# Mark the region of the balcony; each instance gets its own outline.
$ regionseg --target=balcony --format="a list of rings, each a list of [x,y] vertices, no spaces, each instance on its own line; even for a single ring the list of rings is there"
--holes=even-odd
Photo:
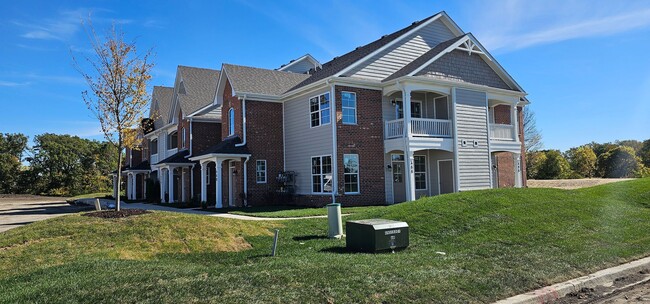
[[[411,135],[419,137],[451,137],[452,131],[452,126],[450,120],[419,118],[411,118]],[[398,119],[396,120],[386,121],[385,126],[385,138],[388,139],[402,137],[404,134],[404,119]]]
[[[494,140],[503,141],[515,141],[515,130],[513,125],[505,124],[490,124],[490,139]]]

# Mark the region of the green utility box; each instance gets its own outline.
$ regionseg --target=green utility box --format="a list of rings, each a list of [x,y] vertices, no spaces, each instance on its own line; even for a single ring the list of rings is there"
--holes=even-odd
[[[368,220],[346,221],[346,245],[347,249],[352,251],[375,252],[390,250],[402,249],[408,247],[409,243],[409,225],[405,222],[382,219],[366,219]]]

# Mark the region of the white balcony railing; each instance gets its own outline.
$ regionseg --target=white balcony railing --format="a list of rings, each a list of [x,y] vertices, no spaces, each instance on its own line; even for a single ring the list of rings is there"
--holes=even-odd
[[[432,119],[424,118],[411,118],[411,134],[414,136],[437,137],[451,137],[451,121],[449,120]],[[385,132],[386,139],[402,137],[404,133],[404,123],[403,119],[398,119],[385,122]]]
[[[513,125],[499,124],[491,124],[490,127],[490,138],[496,140],[500,140],[513,141],[515,140],[514,135],[515,134]]]

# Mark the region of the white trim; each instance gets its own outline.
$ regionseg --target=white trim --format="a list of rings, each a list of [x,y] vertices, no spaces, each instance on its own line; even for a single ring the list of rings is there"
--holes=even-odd
[[[334,188],[338,188],[333,184],[334,180],[334,168],[332,160],[332,155],[316,155],[310,157],[310,185],[310,193],[313,194],[331,195],[335,194]],[[324,192],[325,185],[325,181],[324,176],[327,174],[322,173],[323,163],[323,158],[330,156],[330,163],[332,167],[331,173],[332,177],[331,179],[332,187],[332,192]],[[313,185],[314,187],[313,180],[313,176],[320,176],[321,180],[321,192],[314,192]],[[313,172],[313,158],[320,158],[320,174],[314,174]]]
[[[398,37],[369,54],[358,60],[332,76],[338,77],[348,72],[362,63],[365,62],[380,53],[401,41],[406,37],[419,31],[423,28],[437,20],[444,14],[438,13],[419,25]]]
[[[458,162],[459,158],[458,136],[457,119],[457,108],[456,91],[456,87],[453,87],[451,93],[452,99],[453,115],[452,122],[454,130],[454,134],[453,138],[454,142],[453,148],[454,146],[453,154],[454,152],[454,162],[455,166],[453,167],[454,175],[454,191],[459,193],[460,187],[460,175]],[[488,136],[489,138],[489,133]]]
[[[427,171],[428,163],[428,156],[427,158],[428,153],[427,151],[427,155],[415,155],[414,153],[414,173],[424,173],[425,179],[425,188],[423,189],[419,189],[417,188],[417,184],[415,180],[413,181],[415,185],[416,189],[416,191],[427,191],[429,190],[428,183],[429,178],[428,177],[428,169]],[[418,157],[424,157],[425,169],[425,171],[424,172],[420,172],[415,169],[416,168],[415,163],[415,158],[417,158]]]
[[[343,103],[343,98],[341,98],[342,106],[342,124],[347,125],[357,125],[358,123],[358,105],[357,96],[356,92],[345,91],[341,91],[341,93],[342,97],[344,92],[345,93],[352,94],[354,97],[354,106],[353,108],[344,106]],[[345,118],[343,111],[345,109],[353,109],[354,111],[354,122],[352,123],[346,123],[344,120],[344,116]]]
[[[438,160],[437,161],[437,166],[438,186],[438,195],[442,195],[441,191],[440,182],[441,184],[440,170],[440,163],[443,162],[448,161],[452,163],[452,188],[455,193],[457,191],[456,182],[456,178],[455,167],[454,165],[455,163],[453,159],[440,159]]]
[[[332,109],[334,108],[332,105],[332,96],[330,92],[325,92],[318,95],[310,97],[309,98],[307,103],[309,108],[308,116],[309,124],[310,128],[316,128],[321,126],[325,126],[331,124],[334,117]],[[330,95],[328,101],[329,105],[328,110],[330,111],[329,122],[325,123],[322,122],[322,115],[323,109],[320,108],[320,96],[324,96],[326,95]],[[312,117],[311,117],[313,113],[318,113],[319,117],[319,124],[315,126],[312,126]],[[318,102],[318,110],[316,111],[312,111],[311,107],[311,103],[313,98],[316,98]]]
[[[487,114],[486,116],[487,136],[488,150],[489,170],[490,184],[490,188],[495,188],[493,177],[492,159],[491,142],[490,130],[491,128],[490,120],[489,101],[486,93],[485,96],[485,102]],[[491,114],[494,115],[494,109]]]
[[[256,160],[255,166],[255,170],[256,174],[255,175],[257,184],[266,184],[268,180],[268,174],[267,161],[264,159],[259,159],[261,160]],[[264,175],[264,179],[263,181],[259,181],[258,178],[258,173],[262,171],[258,171],[258,164],[259,162],[263,162],[264,164],[264,169],[263,171]]]
[[[348,156],[356,156],[357,164],[357,173],[345,173],[345,169],[343,171],[344,175],[344,194],[346,195],[350,195],[359,194],[361,193],[360,188],[361,188],[360,175],[360,158],[358,153],[354,154],[343,154],[343,162],[344,169],[345,167],[345,157]],[[348,175],[353,175],[356,174],[357,176],[357,191],[355,192],[346,192],[345,189],[345,176]]]

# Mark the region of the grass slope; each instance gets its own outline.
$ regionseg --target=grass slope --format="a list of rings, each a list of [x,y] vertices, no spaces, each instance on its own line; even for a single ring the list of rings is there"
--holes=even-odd
[[[158,213],[130,219],[128,223],[115,222],[98,225],[106,230],[91,230],[98,224],[85,217],[69,216],[17,228],[0,235],[0,288],[3,292],[0,302],[141,302],[146,303],[201,302],[224,303],[286,302],[451,303],[488,302],[574,277],[650,254],[650,178],[569,191],[552,189],[506,189],[466,192],[422,199],[414,202],[384,207],[369,207],[350,215],[349,219],[380,217],[407,221],[411,227],[411,248],[394,254],[350,254],[343,250],[345,241],[325,239],[326,219],[309,219],[276,223],[281,232],[278,258],[267,257],[272,239],[268,234],[272,223],[240,222],[206,217]],[[249,250],[226,252],[198,243],[241,236],[253,247]],[[171,235],[178,240],[196,238],[196,247],[164,246],[165,250],[149,249],[167,237],[159,237],[156,229],[162,229],[161,235]],[[130,250],[136,257],[119,255],[133,238],[146,240]],[[113,226],[124,226],[120,237],[102,232],[113,231]],[[76,229],[61,233],[69,223],[77,223]],[[60,262],[42,263],[51,259],[64,259]]]

